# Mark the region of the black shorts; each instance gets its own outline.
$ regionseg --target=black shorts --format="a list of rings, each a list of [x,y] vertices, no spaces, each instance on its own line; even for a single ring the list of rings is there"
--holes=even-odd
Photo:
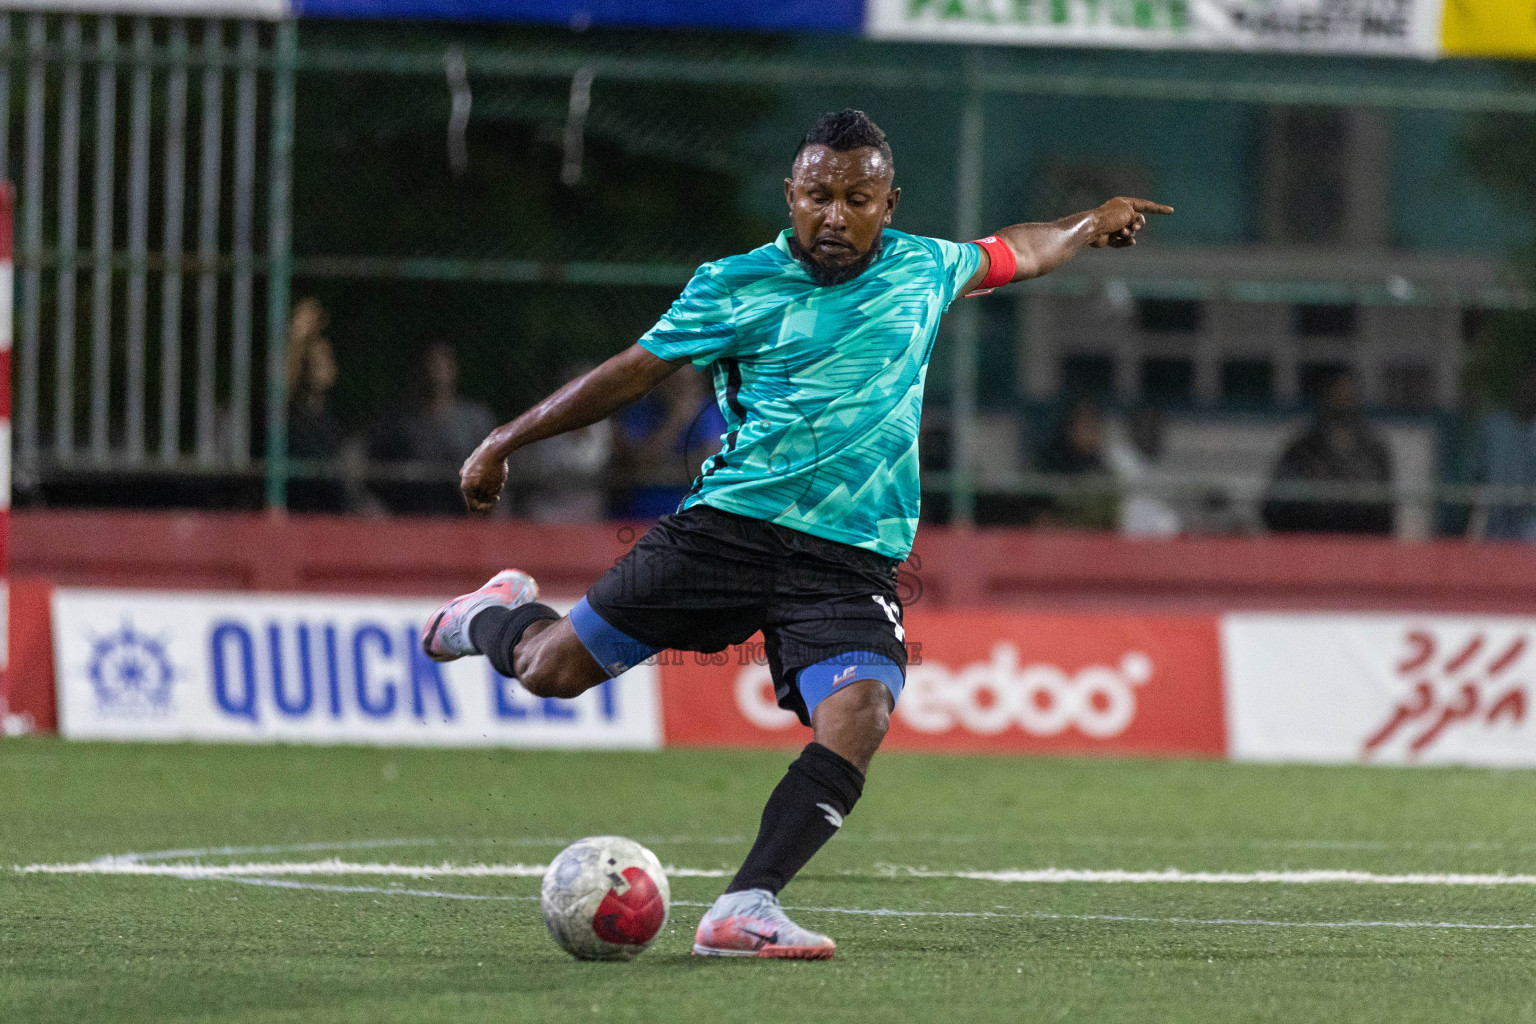
[[[809,725],[807,702],[800,689],[802,671],[842,656],[840,663],[859,664],[868,653],[882,670],[872,672],[898,694],[907,662],[896,561],[876,553],[701,504],[662,519],[592,588],[570,616],[577,633],[596,659],[614,676],[665,648],[711,653],[745,642],[761,630],[779,704]]]

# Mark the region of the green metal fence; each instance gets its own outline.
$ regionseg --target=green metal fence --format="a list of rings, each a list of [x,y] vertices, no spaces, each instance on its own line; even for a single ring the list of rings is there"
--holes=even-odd
[[[0,126],[0,162],[20,183],[16,464],[19,484],[96,474],[260,474],[266,504],[282,506],[290,477],[331,471],[288,459],[286,326],[294,282],[309,290],[453,288],[451,302],[543,306],[559,321],[582,294],[619,332],[664,303],[715,243],[677,228],[678,237],[484,246],[468,213],[461,238],[432,241],[427,229],[394,248],[314,237],[302,212],[316,188],[315,167],[295,176],[306,124],[328,124],[325,104],[355,102],[369,124],[430,124],[446,148],[488,121],[524,126],[564,154],[556,176],[579,175],[583,139],[632,155],[690,150],[704,173],[760,174],[761,152],[722,129],[718,146],[702,144],[698,122],[650,114],[651,107],[714,109],[733,89],[785,103],[815,90],[894,97],[935,111],[925,153],[946,161],[947,212],[932,228],[964,239],[985,233],[983,185],[990,175],[988,105],[1014,96],[1259,105],[1327,105],[1519,115],[1536,114],[1536,91],[1479,70],[1385,62],[1342,64],[1257,57],[1145,59],[1119,72],[1101,58],[1063,53],[1024,63],[1018,51],[897,47],[839,39],[806,44],[715,36],[640,37],[406,26],[326,26],[0,14],[1,94],[12,114]],[[1389,282],[1174,279],[1129,279],[1135,294],[1222,297],[1244,301],[1447,302],[1472,308],[1525,305],[1518,289],[1407,296]],[[943,480],[954,520],[971,520],[976,496],[979,310],[960,303],[946,324],[954,464]],[[1032,287],[1072,295],[1095,285],[1066,272]],[[354,168],[339,164],[317,169],[344,186]],[[470,141],[465,158],[484,161],[495,153]],[[92,175],[89,202],[80,183],[86,166]]]

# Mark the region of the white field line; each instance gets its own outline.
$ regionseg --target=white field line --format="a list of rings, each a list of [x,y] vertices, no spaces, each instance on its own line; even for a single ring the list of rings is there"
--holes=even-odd
[[[391,838],[364,840],[265,845],[208,847],[107,855],[97,859],[101,861],[157,861],[215,856],[245,856],[255,854],[272,854],[461,845],[484,846],[565,847],[581,837],[561,837],[463,838]],[[748,843],[750,836],[644,836],[636,840],[645,844],[664,845],[674,844],[719,845]]]
[[[1410,851],[1431,852],[1483,852],[1536,850],[1536,844],[1511,844],[1477,841],[1463,843],[1347,840],[1182,839],[1126,836],[1114,837],[1065,836],[1012,838],[1010,842],[1024,847],[1047,846],[1089,846],[1113,849],[1133,847],[1155,847],[1173,849],[1254,849]],[[388,838],[344,841],[191,848],[107,855],[96,859],[104,861],[158,861],[201,858],[439,846],[561,848],[580,837],[560,837]],[[900,835],[853,833],[836,837],[839,843],[886,845],[904,843],[967,845],[997,841],[994,836],[922,833]],[[646,845],[746,845],[752,837],[740,835],[716,836],[653,835],[631,837]]]
[[[1521,923],[1434,922],[1422,921],[1362,921],[1315,922],[1254,919],[1213,919],[1053,913],[1048,912],[948,911],[920,911],[883,908],[808,907],[788,906],[786,910],[798,913],[824,913],[861,916],[915,918],[970,918],[1121,923],[1144,923],[1204,926],[1345,929],[1378,928],[1449,930],[1524,931],[1536,930],[1536,924]],[[537,901],[537,896],[470,894],[391,887],[345,886],[288,881],[283,879],[230,876],[221,880],[266,887],[339,893],[422,897],[474,901]],[[672,900],[672,907],[707,908],[711,903]]]
[[[299,882],[273,878],[227,876],[218,880],[265,887],[349,894],[375,894],[424,897],[453,900],[476,901],[515,901],[519,902],[540,901],[540,896],[518,895],[472,894],[398,887],[355,886]]]
[[[101,862],[128,862],[157,861],[214,856],[246,856],[254,854],[275,854],[299,852],[322,852],[338,850],[359,850],[433,846],[439,844],[440,840],[429,838],[396,838],[332,842],[311,842],[294,844],[192,848],[149,852],[134,852],[104,856],[96,859]]]
[[[1434,873],[1381,874],[1362,871],[1321,869],[1237,872],[1184,871],[1174,868],[1152,871],[1067,869],[1054,868],[977,871],[938,871],[882,864],[880,873],[890,876],[942,879],[961,879],[1007,883],[1047,884],[1060,883],[1159,884],[1331,884],[1450,886],[1536,886],[1536,874],[1480,874]]]
[[[1536,874],[1464,874],[1442,873],[1380,874],[1362,871],[1314,869],[1310,870],[1235,872],[1185,871],[1173,868],[1156,871],[1101,870],[1052,868],[979,871],[939,871],[891,865],[877,865],[875,872],[845,872],[849,875],[967,880],[1019,884],[1103,883],[1116,884],[1336,884],[1436,886],[1536,886]],[[547,864],[469,864],[407,865],[394,863],[350,862],[335,858],[303,862],[253,862],[228,864],[176,863],[147,863],[137,860],[104,858],[88,862],[15,866],[15,871],[26,874],[124,875],[206,878],[273,876],[379,876],[421,878],[447,877],[516,878],[543,877]],[[664,869],[673,877],[719,878],[732,876],[732,870],[670,867]]]
[[[393,863],[361,863],[330,859],[306,862],[264,862],[221,864],[182,863],[146,863],[135,860],[102,858],[92,861],[68,864],[35,864],[15,867],[15,871],[26,874],[161,876],[187,879],[271,876],[380,876],[422,878],[447,877],[492,878],[539,878],[547,871],[547,864],[473,864],[405,865]],[[735,871],[723,869],[693,869],[668,866],[665,870],[670,877],[730,878]]]

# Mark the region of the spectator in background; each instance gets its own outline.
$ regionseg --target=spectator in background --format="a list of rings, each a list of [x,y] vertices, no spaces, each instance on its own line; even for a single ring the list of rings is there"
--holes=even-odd
[[[1084,486],[1084,492],[1063,494],[1053,499],[1051,507],[1039,520],[1040,524],[1104,530],[1115,529],[1119,502],[1114,494],[1106,492],[1102,486],[1109,473],[1105,458],[1105,426],[1101,410],[1092,400],[1080,399],[1072,404],[1055,439],[1041,454],[1040,465],[1042,472],[1067,478],[1066,483]]]
[[[1517,382],[1510,409],[1489,412],[1479,420],[1467,475],[1469,482],[1481,485],[1515,488],[1536,488],[1536,367],[1526,369]],[[1475,539],[1536,541],[1536,507],[1529,502],[1503,500],[1476,504],[1468,529],[1468,535]]]
[[[613,422],[605,419],[582,429],[562,434],[514,454],[538,482],[527,498],[526,511],[529,517],[539,522],[596,522],[606,517],[608,469],[612,453]],[[575,363],[562,368],[559,380],[566,383],[595,368],[592,363]]]
[[[1393,476],[1391,457],[1383,437],[1362,417],[1358,384],[1349,372],[1341,372],[1329,382],[1321,397],[1317,419],[1286,447],[1273,475],[1274,483],[1316,483],[1390,486]],[[1390,500],[1343,498],[1306,499],[1273,493],[1263,502],[1262,517],[1269,529],[1279,532],[1366,534],[1391,534],[1393,526],[1393,507]]]
[[[400,512],[447,515],[466,512],[457,484],[457,469],[498,423],[487,405],[465,398],[459,391],[459,366],[454,348],[444,340],[433,342],[422,354],[416,379],[421,392],[414,408],[402,418],[389,421],[373,445],[375,457],[425,464],[422,469],[441,469],[442,478],[386,486],[390,508]]]
[[[652,519],[676,511],[706,457],[719,450],[726,425],[712,394],[705,388],[701,374],[686,367],[670,375],[657,388],[615,416],[613,445],[616,467],[630,485],[615,504],[614,513],[618,518]]]
[[[446,464],[457,470],[466,458],[498,424],[488,405],[465,398],[459,391],[459,366],[455,350],[448,342],[439,340],[427,347],[421,361],[421,380],[425,395],[416,410],[403,423],[406,457],[415,460]]]
[[[333,468],[301,465],[289,483],[288,508],[299,512],[342,512],[348,507],[348,489],[335,465],[342,454],[343,435],[333,409],[331,393],[338,379],[338,368],[332,344],[326,334],[329,316],[319,300],[309,296],[295,304],[289,326],[287,348],[287,450],[289,458],[309,463],[331,463]]]
[[[1126,423],[1110,425],[1105,446],[1105,460],[1124,493],[1119,510],[1119,530],[1127,537],[1164,537],[1178,535],[1183,529],[1181,518],[1172,505],[1155,487],[1156,465],[1163,453],[1165,438],[1164,420],[1159,410],[1151,406],[1143,406],[1135,411]]]

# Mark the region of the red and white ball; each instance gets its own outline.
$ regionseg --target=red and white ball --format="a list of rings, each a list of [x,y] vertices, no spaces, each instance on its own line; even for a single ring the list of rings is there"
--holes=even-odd
[[[555,942],[574,957],[584,960],[630,960],[643,951],[665,925],[670,901],[669,883],[656,856],[637,842],[618,836],[598,836],[582,839],[563,850],[550,865],[542,880],[541,908],[548,929]]]

